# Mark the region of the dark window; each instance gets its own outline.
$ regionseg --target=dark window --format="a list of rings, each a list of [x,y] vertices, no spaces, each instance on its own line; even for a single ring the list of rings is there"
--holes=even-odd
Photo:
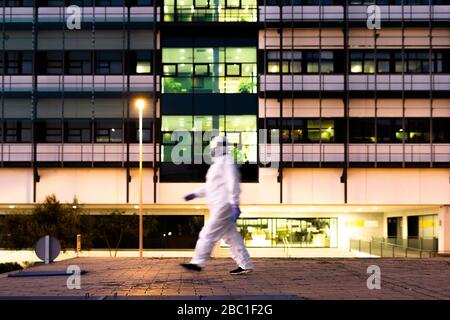
[[[44,138],[44,142],[54,143],[58,142],[62,142],[62,125],[60,120],[46,120],[44,123],[44,134],[45,134]]]
[[[94,6],[92,5],[101,6],[149,6],[153,4],[152,0],[93,0],[39,0],[38,3],[40,7],[44,6],[53,7],[67,6],[71,5],[86,6]],[[22,2],[33,2],[30,0],[26,0]],[[8,1],[11,2],[21,2],[19,1]],[[0,0],[0,5],[2,3]]]
[[[91,52],[87,51],[71,51],[73,52],[68,52],[66,61],[67,67],[67,74],[74,75],[83,75],[92,73],[92,61],[91,63],[92,57]]]
[[[58,75],[63,74],[63,52],[53,51],[54,52],[50,51],[51,52],[46,52],[45,63],[45,69],[44,74],[54,75]]]
[[[377,119],[377,143],[400,143],[403,141],[404,131],[402,125],[402,119]]]
[[[127,122],[127,142],[132,143],[138,143],[139,141],[139,120],[137,119],[132,119]],[[143,142],[146,143],[152,142],[152,126],[151,119],[148,119],[144,118],[142,123],[143,127]]]
[[[124,5],[123,0],[96,0],[95,3],[98,6],[122,6]]]
[[[450,143],[450,118],[433,118],[433,142],[440,143]]]
[[[355,143],[375,143],[375,125],[374,119],[358,118],[351,118],[349,121],[349,126],[350,142]]]
[[[118,143],[122,142],[122,120],[97,120],[95,123],[95,142],[102,143]]]
[[[31,142],[32,135],[31,124],[31,120],[6,120],[3,125],[4,135],[4,142],[14,143],[27,142]],[[0,134],[1,137],[1,131]]]
[[[87,143],[91,142],[91,124],[90,120],[85,120],[78,119],[74,120],[67,120],[65,128],[65,142],[72,143]]]
[[[0,0],[0,8],[1,6],[12,7],[32,7],[33,5],[33,0]]]
[[[338,4],[342,3],[340,1],[342,0],[278,0],[280,2],[284,5],[290,6],[291,5],[326,5]],[[272,0],[272,1],[276,1],[277,0]]]
[[[123,62],[122,53],[119,51],[102,51],[96,53],[96,74],[104,75],[119,74],[123,74]]]
[[[405,120],[405,142],[410,143],[425,143],[430,142],[430,119],[424,118],[410,118]]]
[[[32,74],[32,53],[26,51],[22,52],[18,51],[4,51],[4,61],[3,59],[3,55],[0,54],[0,73],[5,72],[6,75],[27,75]]]
[[[395,53],[395,73],[430,73],[430,61],[431,63],[431,72],[436,73],[443,73],[443,57],[442,53],[436,52],[432,52],[430,57],[430,53],[426,51],[420,51],[416,52],[398,52]]]
[[[281,131],[280,140],[285,143],[297,143],[304,142],[306,137],[305,121],[301,119],[282,119],[282,127]]]

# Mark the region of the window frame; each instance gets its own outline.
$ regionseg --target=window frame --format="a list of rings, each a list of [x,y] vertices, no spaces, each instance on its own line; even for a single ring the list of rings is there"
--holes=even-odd
[[[242,63],[225,63],[225,77],[242,77]],[[229,65],[230,66],[238,66],[239,72],[238,74],[230,74],[228,70]]]

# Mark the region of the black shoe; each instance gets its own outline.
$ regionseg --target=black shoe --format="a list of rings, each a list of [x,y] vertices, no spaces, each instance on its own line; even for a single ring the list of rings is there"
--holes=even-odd
[[[195,264],[187,263],[182,263],[184,264],[179,264],[186,269],[199,272],[202,270],[202,267],[199,266]]]
[[[244,269],[240,267],[237,267],[239,268],[233,270],[229,272],[232,275],[236,275],[247,274],[253,271],[251,270],[253,269]]]

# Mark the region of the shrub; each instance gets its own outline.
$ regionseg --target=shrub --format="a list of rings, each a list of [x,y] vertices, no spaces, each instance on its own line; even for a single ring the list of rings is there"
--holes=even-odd
[[[46,235],[51,235],[60,241],[61,247],[64,251],[70,248],[75,248],[76,244],[76,235],[85,233],[90,234],[89,230],[87,230],[87,226],[83,226],[81,220],[82,210],[76,199],[70,204],[61,204],[53,194],[46,197],[43,203],[36,205],[32,210],[31,214],[10,214],[5,216],[2,223],[2,247],[9,249],[14,249],[18,250],[33,247],[37,240]],[[90,246],[90,237],[84,237],[83,246],[88,249]]]
[[[7,263],[0,263],[0,274],[3,273],[5,273],[13,271],[20,270],[22,269],[22,266],[19,264],[15,262],[9,262]]]

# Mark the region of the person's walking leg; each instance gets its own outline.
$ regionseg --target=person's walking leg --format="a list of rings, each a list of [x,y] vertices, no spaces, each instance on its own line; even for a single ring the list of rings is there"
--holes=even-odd
[[[249,254],[245,246],[243,239],[241,235],[237,230],[236,223],[230,222],[222,239],[230,246],[230,250],[232,254],[232,257],[235,261],[239,267],[245,270],[250,270],[254,268],[254,266],[252,262]]]
[[[223,234],[225,231],[223,221],[218,221],[217,219],[211,218],[205,225],[202,229],[199,235],[199,238],[196,244],[195,253],[190,263],[200,266],[204,266],[209,258],[214,247],[217,241],[221,239]]]

